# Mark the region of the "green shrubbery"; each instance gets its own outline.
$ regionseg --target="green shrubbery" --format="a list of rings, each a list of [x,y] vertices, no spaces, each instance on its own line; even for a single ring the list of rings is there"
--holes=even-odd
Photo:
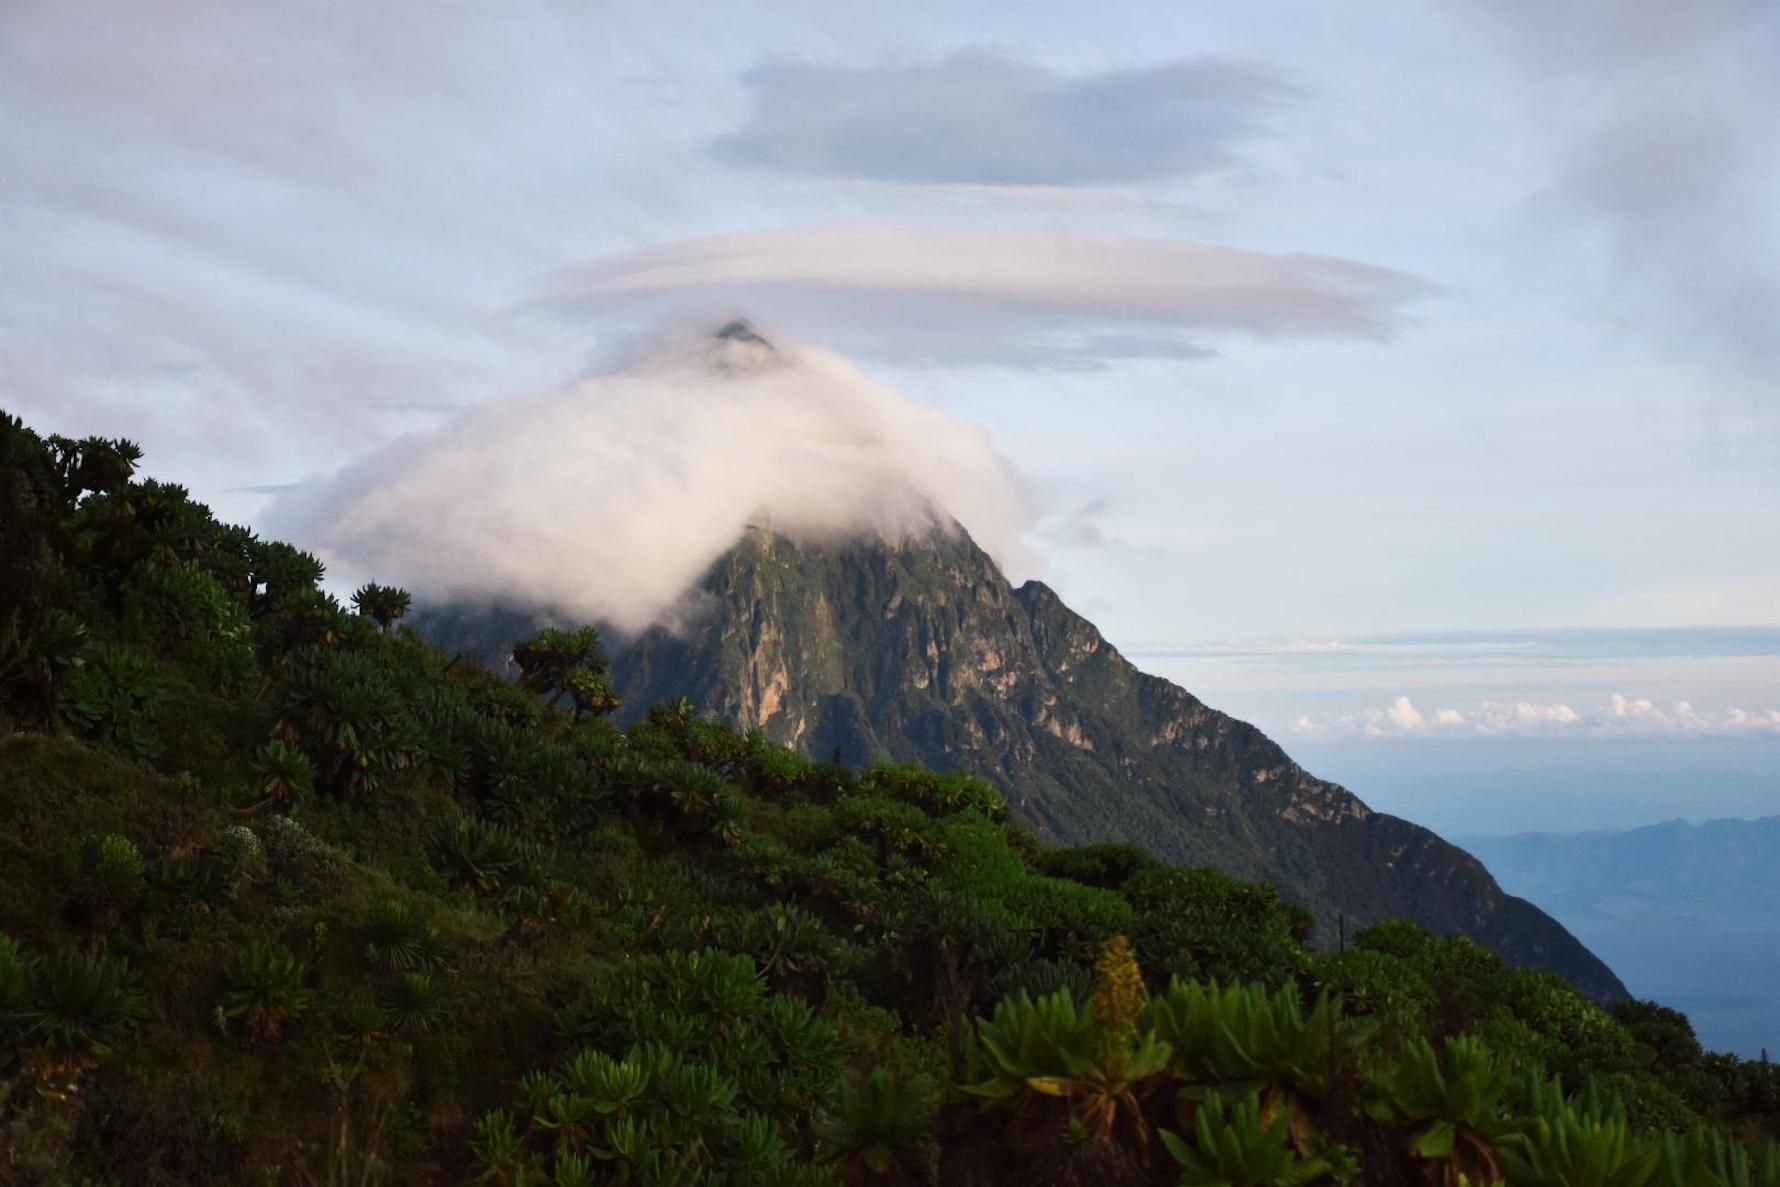
[[[405,591],[366,584],[348,612],[324,589],[316,557],[218,523],[180,487],[135,480],[136,450],[124,441],[44,439],[0,417],[0,1005],[0,1181],[175,1183],[1095,1184],[1484,1183],[1675,1187],[1775,1187],[1780,1078],[1770,1066],[1703,1052],[1683,1016],[1643,1002],[1603,1007],[1478,945],[1386,921],[1337,955],[1306,948],[1309,915],[1272,891],[1209,871],[1169,869],[1128,844],[1049,850],[1007,822],[1002,800],[981,780],[896,764],[857,770],[813,760],[669,703],[622,729],[595,632],[554,627],[515,642],[516,684],[438,654],[405,625]]]
[[[261,941],[250,942],[236,957],[229,972],[229,989],[224,995],[222,1007],[224,1016],[239,1021],[250,1039],[265,1041],[277,1040],[286,1025],[300,1017],[308,1009],[310,994],[304,986],[307,972],[302,963],[283,945]]]
[[[0,1004],[5,1006],[0,1034],[0,1055],[21,1059],[24,1068],[58,1066],[58,1061],[70,1060],[75,1068],[85,1067],[89,1057],[109,1055],[143,1015],[146,1007],[138,972],[122,957],[93,955],[67,948],[28,958],[11,938],[0,935]]]

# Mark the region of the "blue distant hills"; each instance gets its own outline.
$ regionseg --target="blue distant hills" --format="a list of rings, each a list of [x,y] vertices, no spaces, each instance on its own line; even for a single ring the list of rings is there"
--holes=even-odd
[[[1636,995],[1654,997],[1689,1013],[1706,1045],[1754,1057],[1764,1048],[1780,1054],[1780,815],[1751,819],[1718,819],[1696,824],[1680,819],[1633,829],[1565,834],[1531,832],[1508,836],[1459,838],[1458,843],[1482,860],[1507,891],[1528,898],[1552,914],[1611,965]]]

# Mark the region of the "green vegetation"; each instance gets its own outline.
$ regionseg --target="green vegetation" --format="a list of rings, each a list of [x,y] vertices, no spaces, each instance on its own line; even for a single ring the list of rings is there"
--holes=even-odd
[[[323,590],[316,558],[217,522],[179,488],[138,479],[128,443],[45,439],[0,418],[0,1183],[961,1184],[1460,1184],[1705,1187],[1779,1184],[1780,1078],[1769,1066],[1703,1053],[1682,1016],[1645,1002],[1601,1009],[1557,977],[1513,969],[1477,944],[1387,922],[1338,955],[1306,948],[1307,915],[1271,890],[1202,870],[1171,870],[1127,845],[1048,850],[1007,821],[1002,800],[980,779],[897,764],[859,770],[816,762],[666,703],[623,730],[594,632],[550,629],[514,643],[518,685],[442,654],[401,623],[405,593],[366,585],[349,611]]]
[[[684,634],[654,627],[612,658],[610,680],[627,703],[615,717],[628,725],[654,704],[679,700],[738,714],[776,740],[816,757],[838,756],[858,766],[885,757],[980,775],[1006,793],[1008,817],[1051,846],[1088,846],[1081,869],[1046,866],[1043,872],[1116,890],[1148,855],[1128,845],[1087,843],[1132,840],[1174,866],[1214,868],[1244,881],[1269,883],[1306,912],[1258,945],[1246,922],[1195,896],[1213,884],[1182,873],[1162,880],[1181,889],[1191,912],[1146,911],[1148,926],[1180,929],[1179,948],[1217,947],[1216,964],[1249,961],[1249,976],[1271,976],[1308,934],[1332,947],[1342,928],[1401,916],[1441,934],[1467,934],[1497,947],[1511,963],[1555,971],[1599,1001],[1627,996],[1614,974],[1552,918],[1521,899],[1505,896],[1471,856],[1408,821],[1368,810],[1343,788],[1313,777],[1256,728],[1218,712],[1167,681],[1142,673],[1040,581],[1014,586],[964,531],[928,533],[914,547],[869,537],[797,540],[756,526],[714,562],[694,591],[705,610]],[[428,611],[429,635],[469,654],[502,664],[531,621],[510,611],[462,606]],[[1254,895],[1240,885],[1227,896],[1232,910]],[[1210,966],[1178,969],[1184,977],[1206,976]],[[1144,948],[1166,937],[1132,937]]]

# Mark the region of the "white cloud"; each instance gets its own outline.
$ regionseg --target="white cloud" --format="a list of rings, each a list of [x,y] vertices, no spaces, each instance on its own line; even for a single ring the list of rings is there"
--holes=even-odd
[[[543,304],[605,315],[740,306],[855,353],[892,357],[900,363],[994,364],[1031,367],[1079,366],[1104,358],[1109,330],[1140,328],[1145,333],[1115,335],[1118,357],[1200,357],[1206,349],[1189,335],[1229,333],[1387,340],[1402,326],[1401,306],[1432,291],[1427,283],[1401,272],[1331,256],[1266,253],[1185,241],[1033,230],[932,228],[891,222],[786,227],[689,239],[599,259],[560,273],[541,298]]]
[[[1485,710],[1488,719],[1492,724],[1504,720],[1511,711],[1514,722],[1531,725],[1542,724],[1553,724],[1566,725],[1578,723],[1583,719],[1568,703],[1536,704],[1522,701],[1513,705],[1512,710],[1486,703]]]
[[[1423,728],[1427,724],[1425,718],[1414,706],[1408,696],[1400,696],[1386,709],[1386,716],[1393,726],[1401,730],[1414,730]]]
[[[1650,699],[1614,692],[1598,707],[1579,710],[1567,702],[1504,701],[1484,700],[1470,709],[1441,708],[1430,721],[1406,696],[1399,696],[1386,707],[1321,718],[1301,714],[1292,725],[1295,732],[1308,736],[1351,735],[1380,738],[1436,734],[1452,737],[1489,736],[1663,736],[1780,733],[1780,709],[1749,709],[1733,706],[1709,713],[1682,699],[1665,709]]]
[[[875,532],[892,537],[932,525],[937,509],[957,517],[998,561],[1018,571],[1026,561],[1021,535],[1030,522],[1024,488],[981,430],[869,380],[834,353],[761,338],[739,325],[689,336],[618,371],[560,391],[482,406],[429,433],[406,436],[330,478],[284,497],[272,510],[274,533],[317,549],[336,579],[399,581],[427,600],[474,599],[556,611],[634,631],[657,621],[752,521],[801,536]]]
[[[1653,702],[1647,699],[1630,700],[1621,692],[1615,692],[1610,696],[1609,705],[1611,713],[1618,718],[1625,718],[1641,716],[1650,713],[1654,708]]]

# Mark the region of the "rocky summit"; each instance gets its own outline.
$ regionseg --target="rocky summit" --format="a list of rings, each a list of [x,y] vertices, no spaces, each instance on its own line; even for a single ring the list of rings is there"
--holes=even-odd
[[[1016,819],[1054,843],[1130,840],[1171,862],[1213,867],[1243,878],[1265,880],[1314,913],[1320,944],[1333,947],[1343,921],[1349,930],[1388,917],[1404,917],[1445,934],[1464,934],[1499,950],[1513,963],[1556,971],[1600,1000],[1625,994],[1616,976],[1557,922],[1527,901],[1506,894],[1478,860],[1419,825],[1370,809],[1350,791],[1306,772],[1258,729],[1208,707],[1182,688],[1140,671],[1040,581],[1013,586],[963,529],[953,525],[920,537],[799,542],[757,527],[707,571],[678,630],[654,629],[627,643],[614,640],[613,681],[631,707],[687,695],[701,710],[822,757],[858,764],[886,757],[978,773],[1003,788]]]

